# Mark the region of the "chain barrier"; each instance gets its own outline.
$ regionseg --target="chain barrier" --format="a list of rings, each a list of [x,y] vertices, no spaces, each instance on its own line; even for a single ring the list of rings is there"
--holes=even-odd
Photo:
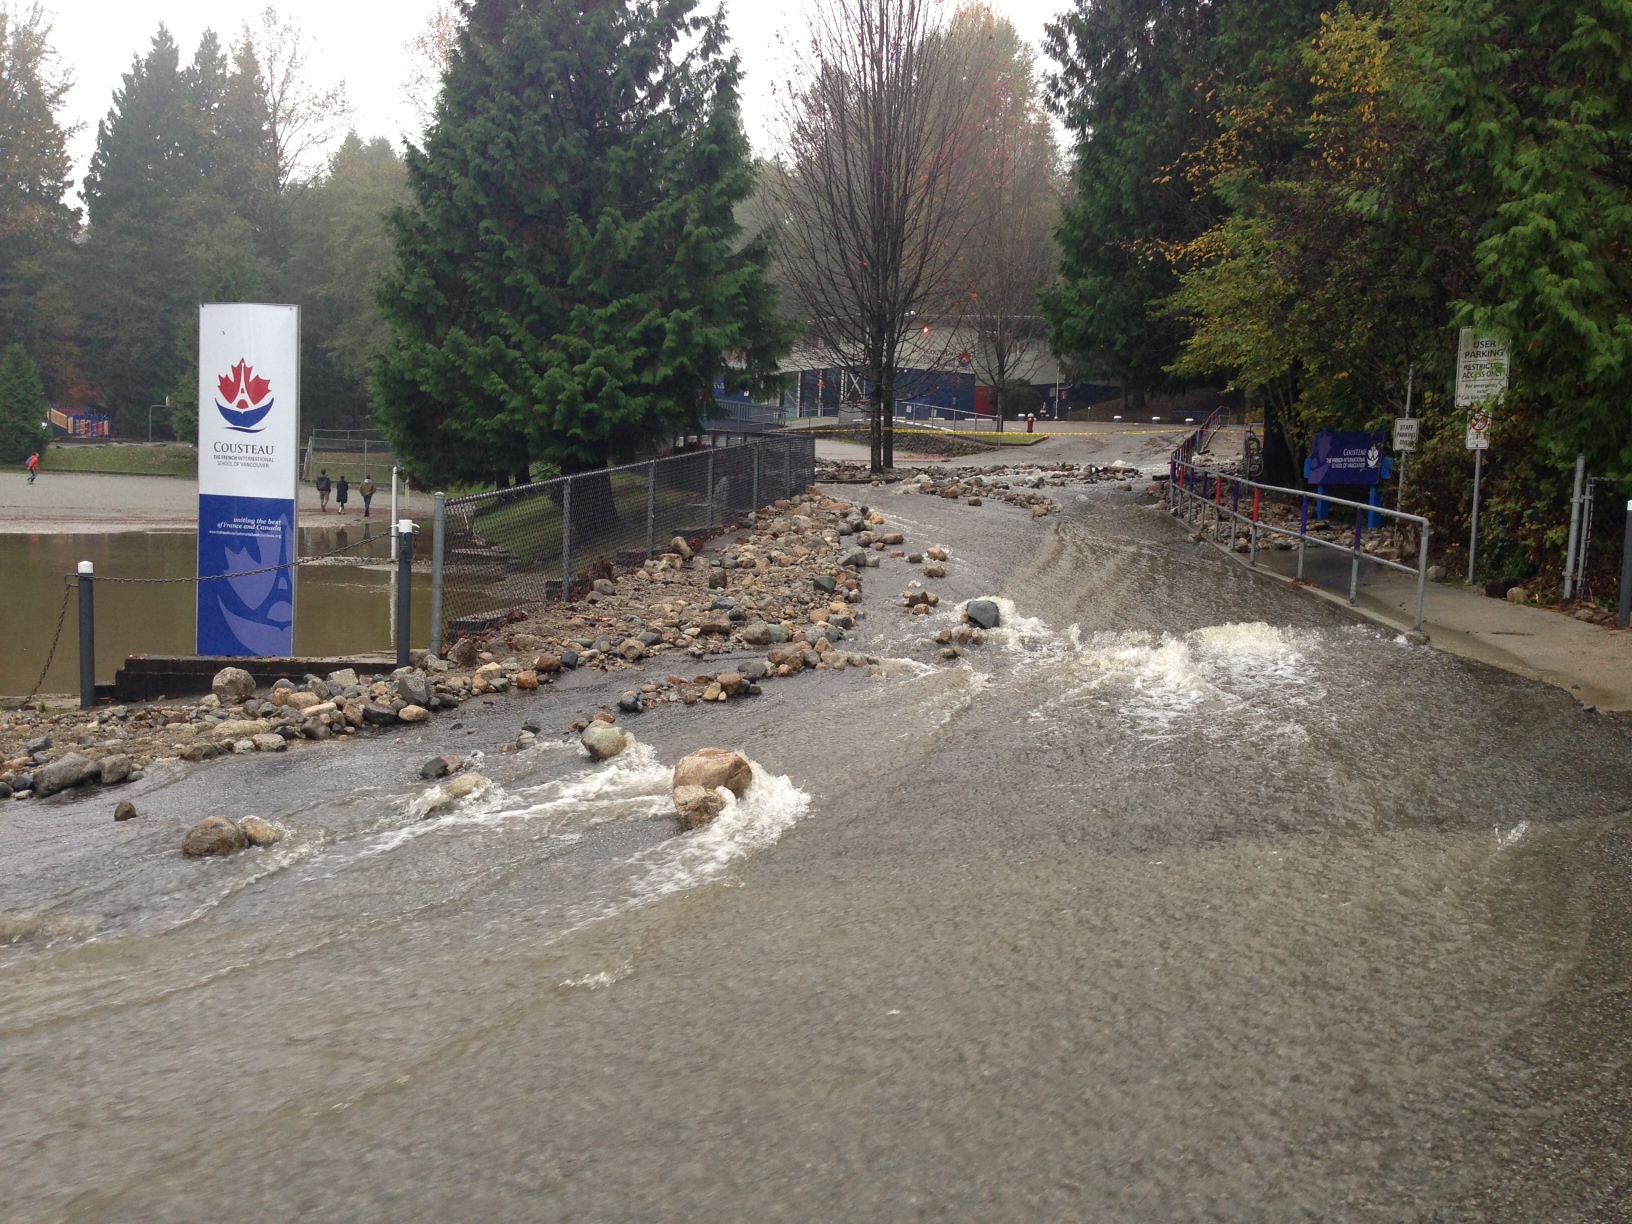
[[[59,644],[65,620],[66,612],[74,588],[73,584],[77,576],[70,576],[65,582],[63,597],[53,638],[46,660],[38,679],[23,700],[24,705],[33,700],[38,694],[45,681]]]
[[[198,575],[173,578],[142,578],[95,575],[94,580],[98,583],[114,583],[134,585],[156,585],[204,582],[270,573],[305,565],[342,555],[366,544],[373,545],[392,536],[382,537],[369,537],[327,552],[257,569],[234,571],[222,574],[202,576]]]

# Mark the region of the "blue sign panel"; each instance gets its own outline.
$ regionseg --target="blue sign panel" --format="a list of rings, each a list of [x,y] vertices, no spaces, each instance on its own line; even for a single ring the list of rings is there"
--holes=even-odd
[[[199,576],[216,580],[198,583],[197,640],[200,654],[248,657],[293,655],[294,583],[292,562],[297,558],[293,501],[286,499],[200,495]]]
[[[1385,476],[1384,463],[1387,435],[1382,433],[1347,432],[1326,430],[1316,434],[1312,452],[1305,466],[1305,478],[1312,485],[1378,485]]]

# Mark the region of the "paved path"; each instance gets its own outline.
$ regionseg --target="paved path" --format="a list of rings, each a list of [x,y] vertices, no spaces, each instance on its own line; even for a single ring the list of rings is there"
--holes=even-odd
[[[197,480],[175,477],[81,473],[45,473],[31,486],[22,473],[0,472],[0,532],[16,534],[90,534],[131,531],[190,530],[197,528]],[[300,487],[301,526],[319,526],[339,521],[332,504],[327,514],[320,514],[318,495],[308,484]],[[409,500],[408,513],[428,521],[432,511],[432,498],[416,492]],[[390,518],[390,497],[388,488],[374,498],[374,517],[383,523]],[[354,494],[346,519],[361,520],[361,499]]]
[[[911,449],[912,434],[898,433],[896,440],[897,462],[903,466],[991,467],[1019,463],[1053,464],[1067,462],[1104,465],[1116,462],[1134,465],[1149,473],[1167,470],[1168,457],[1176,444],[1193,429],[1189,427],[1146,424],[1063,422],[1056,427],[1052,422],[1046,440],[1032,446],[1006,446],[974,455],[956,457],[915,455]],[[818,458],[866,462],[869,449],[863,445],[818,438],[815,448]]]
[[[1425,588],[1423,628],[1434,647],[1562,688],[1583,702],[1612,712],[1632,712],[1632,633],[1584,623],[1558,613],[1486,597],[1481,591],[1432,581]],[[1386,628],[1408,631],[1414,623],[1417,584],[1414,576],[1363,563],[1355,613]],[[1347,608],[1348,556],[1326,549],[1310,548],[1305,574],[1316,584],[1303,588],[1317,597]],[[1294,571],[1293,554],[1268,552],[1260,555],[1260,570],[1286,578]],[[1245,565],[1247,558],[1231,553]]]

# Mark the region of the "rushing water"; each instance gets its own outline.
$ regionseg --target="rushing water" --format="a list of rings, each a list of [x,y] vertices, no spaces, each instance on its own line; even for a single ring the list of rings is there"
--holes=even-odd
[[[9,805],[0,821],[0,905],[16,941],[0,957],[0,1217],[7,1220],[897,1218],[1204,1220],[1612,1219],[1629,1192],[1629,783],[1626,734],[1559,692],[1391,638],[1224,561],[1124,493],[1073,499],[1063,522],[882,491],[872,493],[913,543],[952,546],[941,610],[925,622],[891,606],[912,573],[891,561],[870,576],[866,648],[900,659],[878,677],[841,673],[772,684],[763,699],[643,715],[636,752],[597,767],[564,742],[498,754],[526,712],[557,728],[605,699],[588,675],[537,698],[475,703],[396,748],[380,740],[153,774],[135,789],[141,820],[109,825],[103,797]],[[743,747],[760,765],[754,789],[708,831],[678,836],[667,810],[668,766],[707,742]],[[197,864],[175,854],[185,825],[212,811],[271,816],[293,831],[276,849]],[[959,662],[937,665],[921,643],[968,597],[997,592],[1006,627]],[[431,750],[481,751],[493,787],[457,802],[414,776]]]
[[[99,578],[188,579],[197,573],[196,534],[189,532],[119,532],[95,534],[0,534],[0,574],[5,575],[6,597],[0,600],[0,637],[8,646],[0,655],[0,694],[25,694],[39,677],[52,642],[62,605],[65,575],[75,574],[78,561],[90,560]],[[325,656],[390,649],[393,643],[394,589],[389,538],[380,533],[353,550],[347,563],[302,566],[297,580],[296,649],[303,654]],[[191,654],[195,649],[196,587],[189,581],[135,584],[103,581],[95,588],[97,679],[109,680],[130,654]],[[42,691],[56,693],[78,691],[77,596],[69,596],[63,633]],[[301,553],[310,557],[362,541],[361,529],[302,528]],[[416,646],[429,636],[429,583],[416,581],[413,636]]]

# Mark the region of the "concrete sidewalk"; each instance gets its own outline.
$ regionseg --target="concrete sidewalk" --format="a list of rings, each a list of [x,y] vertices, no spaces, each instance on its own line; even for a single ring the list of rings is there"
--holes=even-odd
[[[1424,596],[1423,630],[1434,647],[1562,688],[1583,702],[1611,712],[1632,712],[1632,632],[1603,628],[1535,607],[1512,604],[1464,587],[1428,582]],[[1388,629],[1405,632],[1413,627],[1417,587],[1416,577],[1363,562],[1355,607],[1348,604],[1349,557],[1328,548],[1309,548],[1305,573],[1311,581],[1300,588]],[[1258,571],[1290,582],[1295,571],[1295,553],[1261,552]],[[1245,566],[1246,556],[1228,553]]]

